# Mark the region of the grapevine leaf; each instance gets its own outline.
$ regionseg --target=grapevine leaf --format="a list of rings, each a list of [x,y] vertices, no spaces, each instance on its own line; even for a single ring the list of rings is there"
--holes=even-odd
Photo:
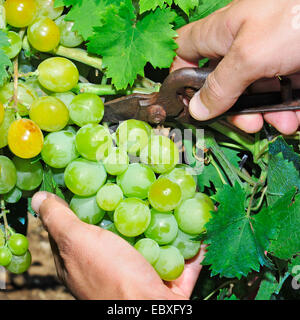
[[[11,60],[9,58],[2,49],[5,47],[11,46],[8,40],[7,35],[6,33],[0,30],[0,86],[2,86],[7,78],[8,76],[7,68],[12,66]]]
[[[189,22],[193,22],[204,18],[212,13],[217,10],[229,4],[232,0],[202,0],[199,6],[196,7],[194,11],[190,14],[190,17]]]
[[[205,243],[209,245],[203,264],[206,265],[211,265],[212,275],[218,275],[231,278],[235,277],[240,278],[247,275],[252,270],[259,271],[260,266],[267,263],[264,252],[268,248],[269,240],[274,234],[274,230],[271,219],[266,210],[261,211],[257,216],[247,216],[245,205],[246,199],[246,193],[237,182],[234,187],[225,184],[223,188],[219,189],[214,197],[220,204],[217,212],[212,212],[212,219],[206,224],[207,236]]]
[[[222,150],[229,161],[230,163],[236,167],[239,167],[239,163],[241,160],[239,156],[237,155],[241,152],[236,150],[224,147],[221,147]]]
[[[40,191],[45,191],[56,194],[58,196],[63,199],[65,199],[65,198],[62,192],[54,179],[53,174],[50,168],[48,167],[46,167],[43,172],[43,180],[40,189]]]
[[[215,188],[221,188],[223,185],[223,183],[221,179],[219,174],[216,169],[212,164],[210,164],[206,166],[205,165],[202,174],[198,175],[197,179],[198,181],[198,186],[201,192],[203,192],[205,187],[211,187],[210,183],[212,183],[213,184]],[[226,179],[225,176],[224,179]]]
[[[299,232],[300,226],[300,194],[296,195],[293,201],[293,196],[295,193],[295,189],[292,189],[277,201],[272,208],[272,217],[277,225],[277,236],[271,242],[269,250],[273,255],[281,259],[290,259],[295,255],[300,253],[300,236]]]
[[[300,173],[293,164],[294,163],[284,159],[282,152],[275,155],[269,154],[268,181],[268,191],[267,196],[268,204],[271,205],[275,203],[279,198],[285,194],[287,190],[289,190],[294,187],[300,189]]]
[[[177,5],[188,15],[190,10],[194,8],[199,5],[199,0],[174,0],[174,3]]]
[[[169,6],[170,5],[172,4],[172,0],[166,0],[168,1],[160,0],[140,0],[139,2],[140,8],[140,12],[141,14],[145,12],[150,10],[154,10],[158,7],[163,8],[163,7],[166,2]]]
[[[267,272],[264,274],[264,278],[261,282],[260,287],[257,294],[255,298],[255,300],[270,300],[273,294],[276,293],[277,290],[279,286],[279,284],[277,281],[275,276],[271,272]]]
[[[128,85],[132,85],[137,75],[144,76],[144,68],[147,62],[150,62],[154,68],[164,68],[169,67],[174,58],[176,45],[173,39],[176,34],[172,27],[171,23],[174,18],[174,13],[168,8],[161,9],[157,8],[154,12],[150,11],[145,14],[141,19],[137,21],[131,1],[126,0],[126,3],[122,3],[118,8],[112,7],[108,8],[105,14],[105,21],[103,26],[94,28],[95,34],[89,38],[88,51],[102,56],[104,65],[107,67],[107,77],[112,78],[112,82],[118,90],[126,88]]]
[[[293,276],[295,276],[299,275],[300,269],[300,255],[297,256],[292,259],[291,260],[289,264],[288,265],[288,269],[289,273]]]

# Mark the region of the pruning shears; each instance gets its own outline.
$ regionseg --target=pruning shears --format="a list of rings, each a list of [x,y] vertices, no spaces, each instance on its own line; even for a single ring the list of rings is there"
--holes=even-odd
[[[164,81],[160,88],[160,91],[150,94],[133,94],[106,102],[105,107],[104,121],[115,123],[129,119],[143,120],[152,124],[161,124],[170,119],[188,123],[200,123],[191,117],[188,108],[189,101],[193,96],[203,85],[212,68],[183,68],[170,73]],[[280,80],[280,92],[273,92],[254,94],[243,94],[232,108],[220,116],[220,118],[232,115],[286,111],[293,111],[300,110],[300,90],[293,90],[291,82],[289,78],[285,77]]]

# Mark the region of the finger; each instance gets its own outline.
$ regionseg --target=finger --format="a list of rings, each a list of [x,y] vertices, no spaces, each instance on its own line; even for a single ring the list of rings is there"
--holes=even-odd
[[[181,276],[176,280],[167,283],[167,286],[176,294],[182,295],[188,298],[190,297],[197,281],[199,276],[200,271],[201,271],[203,266],[201,264],[204,258],[204,256],[206,252],[205,247],[206,249],[206,245],[201,245],[200,251],[199,252],[197,256],[187,261],[186,262],[184,270]]]
[[[187,67],[193,68],[198,67],[198,64],[187,61],[183,59],[178,56],[176,56],[170,68],[170,72],[172,72],[178,69],[184,68]]]
[[[292,111],[284,111],[282,112],[274,112],[266,113],[264,116],[265,120],[273,126],[280,132],[283,134],[288,135],[294,134],[297,130],[299,126],[299,120],[296,113]]]
[[[255,133],[261,130],[263,126],[264,122],[263,117],[261,114],[249,114],[247,115],[239,115],[227,117],[227,120],[234,125],[245,132],[250,133]]]
[[[54,240],[58,245],[62,245],[72,238],[76,238],[76,234],[78,235],[82,230],[83,224],[71,210],[66,202],[57,196],[53,194],[46,192],[38,192],[33,196],[32,203],[32,207],[35,212],[39,215],[43,224],[45,228]]]

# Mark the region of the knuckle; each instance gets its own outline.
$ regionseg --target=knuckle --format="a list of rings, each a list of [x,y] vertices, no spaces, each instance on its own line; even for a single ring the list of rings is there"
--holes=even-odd
[[[209,96],[208,98],[217,102],[222,100],[224,96],[224,92],[222,88],[222,87],[217,80],[214,72],[213,72],[209,74],[207,78],[203,88],[207,90],[206,91]]]

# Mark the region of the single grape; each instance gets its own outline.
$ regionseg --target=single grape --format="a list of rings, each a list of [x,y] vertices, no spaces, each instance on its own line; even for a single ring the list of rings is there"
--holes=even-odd
[[[174,168],[179,160],[179,151],[177,147],[172,140],[164,136],[152,135],[149,140],[148,145],[141,151],[140,158],[143,163],[147,164],[157,173],[164,173]]]
[[[0,194],[3,194],[7,193],[13,189],[16,184],[17,180],[17,172],[14,164],[8,157],[0,155]]]
[[[116,209],[114,213],[114,222],[116,227],[118,231],[124,235],[129,237],[133,237],[137,236],[141,234],[146,230],[149,225],[151,217],[150,210],[148,206],[141,200],[137,198],[129,198],[121,201]]]
[[[25,272],[29,269],[32,260],[30,251],[28,251],[23,255],[19,256],[13,255],[10,264],[6,267],[9,272],[16,274],[20,274]]]
[[[4,47],[2,49],[7,56],[11,59],[15,58],[18,55],[22,48],[22,40],[18,33],[12,31],[8,31],[7,34],[9,45],[10,46]]]
[[[171,211],[177,207],[180,203],[182,194],[179,185],[166,178],[162,177],[157,180],[151,185],[149,190],[148,197],[150,203],[152,207],[159,211],[164,212]]]
[[[129,244],[134,245],[136,240],[136,238],[134,237],[129,237],[125,236],[118,231],[114,223],[113,222],[109,223],[106,221],[104,225],[104,223],[102,224],[101,222],[100,227],[102,227],[102,228],[112,232],[119,236],[128,242]]]
[[[34,121],[42,130],[50,132],[59,131],[63,129],[67,124],[69,120],[69,113],[68,109],[64,103],[60,100],[54,97],[48,96],[44,97],[41,97],[34,101],[31,106],[29,113],[30,119]]]
[[[39,74],[38,79],[42,86],[51,91],[56,92],[64,92],[69,91],[77,85],[79,78],[79,73],[77,68],[75,64],[69,60],[65,58],[59,57],[53,57],[45,60],[39,64],[38,69]]]
[[[114,211],[120,202],[123,198],[123,193],[121,189],[118,185],[111,183],[107,183],[99,189],[96,199],[97,199],[97,203],[99,207],[106,211]]]
[[[4,114],[4,118],[1,124],[0,125],[0,149],[8,145],[8,130],[10,126],[15,120],[15,111],[11,108],[6,108]]]
[[[20,256],[24,255],[27,252],[29,244],[27,237],[26,238],[23,234],[17,233],[15,233],[9,238],[8,242],[8,246],[13,255]]]
[[[181,168],[174,168],[174,169],[167,173],[163,175],[163,176],[176,183],[180,186],[182,194],[182,200],[186,199],[191,198],[195,195],[196,191],[196,183],[194,179],[185,169]]]
[[[163,213],[155,210],[156,209],[151,209],[151,220],[149,226],[145,232],[145,236],[155,241],[160,245],[168,244],[176,238],[178,230],[178,225],[176,220],[172,212],[167,213]]]
[[[7,23],[14,27],[19,28],[21,28],[26,27],[32,23],[36,16],[37,12],[37,8],[35,0],[7,0],[4,2],[4,6],[6,13],[6,17]]]
[[[129,158],[126,151],[118,149],[119,148],[114,148],[112,149],[111,149],[108,155],[104,160],[103,163],[107,172],[111,175],[119,175],[123,173],[128,168],[129,162]]]
[[[36,156],[41,152],[44,140],[43,134],[37,124],[36,124],[31,120],[23,118],[15,121],[12,123],[8,131],[8,145],[12,153],[16,155],[21,158],[27,159],[32,158]]]
[[[19,189],[27,191],[30,191],[36,189],[41,183],[43,179],[43,167],[40,161],[36,161],[32,163],[32,159],[23,159],[16,156],[12,159],[17,171],[17,181],[16,185]]]
[[[56,7],[54,7],[54,4],[55,0],[36,0],[37,4],[38,12],[38,16],[43,17],[47,17],[51,19],[55,19],[59,17],[62,13],[64,9],[64,6]]]
[[[137,251],[141,253],[148,262],[152,265],[154,265],[158,259],[159,257],[160,252],[160,248],[157,242],[151,239],[145,238],[143,238],[136,242],[136,243],[134,246]]]
[[[90,161],[85,159],[80,158],[71,162],[67,167],[64,174],[65,182],[66,186],[75,194],[81,196],[91,196],[95,194],[106,181],[107,175],[103,165],[100,163]]]
[[[3,194],[3,198],[7,204],[8,203],[13,204],[19,202],[22,196],[22,192],[19,188],[15,187],[12,190],[4,195]],[[1,248],[1,243],[0,246]]]
[[[8,247],[0,247],[0,266],[7,267],[5,266],[9,265],[12,259],[12,254]]]
[[[47,17],[43,17],[36,20],[28,27],[27,32],[28,40],[32,47],[39,51],[44,52],[48,52],[53,50],[59,45],[60,39],[60,30],[53,20]]]
[[[64,168],[72,161],[79,157],[79,155],[76,149],[75,140],[75,134],[62,130],[64,131],[55,132],[48,134],[45,139],[43,147],[41,153],[42,158],[46,164],[52,167],[57,169]]]
[[[38,98],[38,95],[35,89],[28,85],[24,83],[19,81],[18,83],[17,100],[18,101],[17,105],[17,109],[18,113],[22,116],[24,116],[28,115],[31,104]],[[13,100],[14,90],[14,83],[10,82],[1,87],[0,90],[0,101],[5,104],[9,103],[7,102]]]
[[[72,101],[76,95],[76,94],[71,91],[69,91],[65,92],[51,93],[51,97],[52,96],[62,101],[67,107],[69,110],[69,107]]]
[[[196,236],[185,233],[179,229],[176,237],[173,242],[170,243],[170,245],[177,247],[177,248],[181,253],[185,260],[186,259],[190,259],[197,255],[200,249],[201,245],[201,241],[195,240],[194,240]]]
[[[2,125],[4,118],[4,116],[5,110],[3,105],[0,101],[0,125]]]
[[[159,257],[154,266],[155,269],[159,275],[161,279],[167,281],[171,281],[177,279],[182,273],[184,269],[184,259],[180,252],[177,248],[173,246],[167,245],[168,246],[164,246],[160,247],[160,252]]]
[[[87,124],[78,131],[76,135],[76,147],[80,155],[88,160],[97,161],[103,160],[106,156],[107,157],[113,145],[112,138],[108,129],[101,125],[93,124]]]
[[[65,21],[66,15],[63,15],[54,21],[59,28],[60,30],[60,42],[63,46],[68,47],[76,47],[80,45],[84,40],[81,35],[79,35],[76,31],[72,31],[74,25],[73,21]]]
[[[86,223],[95,225],[99,223],[103,218],[105,214],[105,211],[103,210],[97,205],[96,196],[88,197],[81,197],[76,195],[71,199],[70,206],[70,207],[81,221],[86,222]]]
[[[151,185],[156,181],[156,177],[152,169],[143,164],[135,163],[131,163],[128,167],[126,171],[117,177],[117,183],[123,191],[126,197],[135,197],[143,199],[147,198],[149,189]]]
[[[181,203],[179,207],[175,209],[174,215],[178,223],[179,228],[184,232],[189,234],[196,235],[202,233],[205,229],[205,225],[211,217],[211,213],[214,209],[214,205],[211,199],[207,196],[203,194],[197,193],[194,198],[185,200]]]
[[[133,119],[131,119],[122,122],[119,126],[116,132],[117,143],[120,149],[126,150],[129,154],[138,156],[141,150],[148,145],[148,141],[152,131],[152,127],[145,122]]]
[[[6,241],[5,240],[5,235],[1,228],[0,229],[0,247],[3,247],[4,246]]]
[[[104,113],[104,104],[102,100],[96,94],[90,93],[83,93],[76,96],[72,101],[69,108],[70,113],[70,117],[74,123],[81,127],[87,124],[93,124],[91,123],[98,124],[102,120]]]

